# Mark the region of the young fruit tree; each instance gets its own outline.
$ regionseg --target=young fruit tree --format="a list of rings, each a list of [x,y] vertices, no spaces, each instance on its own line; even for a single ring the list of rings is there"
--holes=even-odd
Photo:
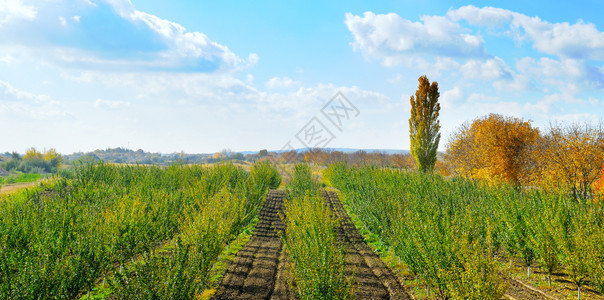
[[[440,124],[438,119],[440,108],[438,101],[439,95],[437,82],[430,83],[427,77],[424,75],[418,78],[419,86],[415,94],[410,97],[411,111],[411,116],[409,120],[409,124],[411,147],[411,153],[417,163],[418,169],[424,172],[433,170],[436,162],[436,153],[440,139]]]

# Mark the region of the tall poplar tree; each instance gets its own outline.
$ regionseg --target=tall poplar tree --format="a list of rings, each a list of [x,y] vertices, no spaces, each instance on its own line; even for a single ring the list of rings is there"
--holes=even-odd
[[[419,170],[424,172],[428,171],[432,171],[436,162],[436,154],[440,139],[440,124],[438,119],[440,108],[438,101],[440,95],[438,91],[438,84],[436,81],[431,84],[426,76],[424,75],[418,78],[419,86],[414,96],[410,96],[411,110],[411,116],[409,120],[409,124],[411,145],[411,154],[416,160]]]

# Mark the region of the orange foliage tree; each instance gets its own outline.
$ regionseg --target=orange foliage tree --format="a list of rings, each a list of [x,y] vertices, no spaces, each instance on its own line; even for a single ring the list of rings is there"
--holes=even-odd
[[[604,165],[603,163],[598,179],[594,182],[593,187],[594,191],[599,194],[604,194]]]
[[[604,163],[604,129],[602,124],[593,125],[588,123],[575,123],[563,126],[559,125],[551,125],[546,132],[535,146],[533,158],[535,162],[537,183],[542,186],[559,187],[566,189],[577,199],[590,197],[592,185],[599,177],[601,168]]]
[[[522,184],[525,178],[524,167],[527,160],[527,149],[540,137],[539,129],[531,127],[531,122],[512,117],[506,117],[496,114],[491,114],[484,117],[476,119],[470,124],[466,123],[456,130],[448,142],[445,157],[446,161],[454,175],[459,175],[471,178],[509,182],[517,187]]]

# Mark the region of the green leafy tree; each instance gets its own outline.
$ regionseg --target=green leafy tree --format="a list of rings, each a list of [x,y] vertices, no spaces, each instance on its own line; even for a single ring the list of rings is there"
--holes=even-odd
[[[424,75],[418,78],[419,86],[414,96],[410,96],[411,110],[411,116],[409,120],[411,147],[411,153],[418,165],[418,169],[424,172],[433,170],[436,162],[436,153],[440,139],[440,124],[438,119],[440,108],[438,101],[439,95],[437,82],[430,83],[427,77]]]

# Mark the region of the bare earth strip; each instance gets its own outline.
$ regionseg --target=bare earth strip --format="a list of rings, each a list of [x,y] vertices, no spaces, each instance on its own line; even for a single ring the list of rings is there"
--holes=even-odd
[[[508,299],[517,300],[522,300],[526,299],[527,300],[532,299],[543,300],[556,299],[535,288],[529,286],[517,280],[510,279],[510,285],[507,290],[505,295]]]
[[[282,244],[278,235],[278,231],[284,231],[285,226],[279,216],[283,209],[283,201],[285,194],[281,191],[269,191],[267,199],[260,213],[259,222],[252,237],[238,253],[226,272],[213,299],[290,299],[294,297],[289,290],[286,276],[284,276],[284,255],[282,255]]]
[[[13,193],[23,189],[37,185],[40,182],[27,182],[25,183],[20,183],[1,185],[0,188],[0,195]]]
[[[387,267],[377,254],[376,255],[365,242],[362,236],[354,225],[351,219],[345,211],[336,193],[332,191],[324,191],[323,196],[331,209],[341,220],[342,226],[339,234],[346,241],[347,259],[347,265],[346,269],[349,274],[354,274],[356,279],[355,294],[357,299],[411,299],[390,268]]]

